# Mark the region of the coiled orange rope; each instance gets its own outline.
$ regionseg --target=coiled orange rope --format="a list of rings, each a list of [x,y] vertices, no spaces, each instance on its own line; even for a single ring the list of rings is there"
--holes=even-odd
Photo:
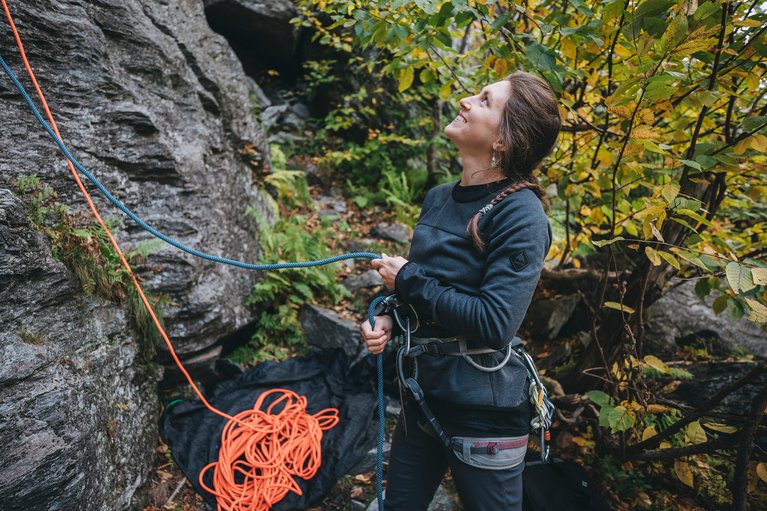
[[[320,441],[323,430],[330,429],[338,423],[338,412],[334,409],[325,409],[312,416],[306,412],[307,399],[288,390],[273,389],[260,395],[253,409],[244,411],[235,416],[240,422],[230,421],[222,431],[222,446],[219,453],[219,460],[208,465],[201,471],[199,480],[202,487],[216,496],[219,508],[227,511],[244,510],[260,511],[267,510],[291,491],[301,495],[301,491],[293,476],[309,479],[315,475],[320,464]],[[208,488],[203,479],[206,473],[212,467],[214,488]],[[265,410],[261,409],[267,398],[274,394],[280,395]],[[274,412],[281,405],[281,411]]]
[[[86,200],[93,215],[105,233],[131,278],[140,298],[167,346],[174,361],[204,406],[212,412],[229,420],[222,433],[219,461],[204,468],[200,475],[200,482],[206,490],[216,495],[219,510],[234,511],[264,511],[291,491],[301,494],[300,489],[291,476],[306,478],[314,476],[321,462],[320,445],[323,430],[330,429],[338,423],[338,411],[332,408],[323,410],[314,415],[306,414],[306,399],[286,390],[274,389],[261,396],[253,409],[245,411],[234,417],[213,407],[202,394],[180,361],[167,335],[115,238],[103,220],[71,161],[67,160],[72,176]],[[58,137],[63,140],[47,103],[26,56],[22,42],[9,9],[5,0],[0,0],[27,72],[52,128]],[[260,409],[265,398],[275,392],[282,392],[282,396],[269,406],[265,415]],[[214,488],[210,489],[201,481],[205,472],[214,465]],[[270,415],[276,404],[285,402],[281,413]],[[236,478],[242,478],[247,484],[238,483]]]

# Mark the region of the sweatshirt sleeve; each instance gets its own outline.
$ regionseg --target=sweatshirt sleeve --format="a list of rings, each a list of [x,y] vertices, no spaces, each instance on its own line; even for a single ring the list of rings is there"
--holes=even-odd
[[[478,296],[461,292],[435,278],[428,276],[422,267],[411,260],[403,266],[395,278],[395,288],[403,300],[413,305],[417,310],[427,312],[431,320],[444,329],[493,349],[502,349],[512,340],[520,326],[530,303],[542,270],[545,257],[551,245],[551,227],[540,205],[536,204],[532,212],[526,207],[506,207],[496,215],[483,238],[486,242],[486,267]]]

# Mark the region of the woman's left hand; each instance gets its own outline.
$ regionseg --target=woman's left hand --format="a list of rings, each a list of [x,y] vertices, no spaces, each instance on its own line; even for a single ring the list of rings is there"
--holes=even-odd
[[[388,288],[393,290],[395,286],[395,278],[401,267],[405,265],[408,261],[402,257],[397,256],[393,257],[382,254],[381,259],[373,259],[371,262],[371,267],[377,270],[381,276],[384,285]]]

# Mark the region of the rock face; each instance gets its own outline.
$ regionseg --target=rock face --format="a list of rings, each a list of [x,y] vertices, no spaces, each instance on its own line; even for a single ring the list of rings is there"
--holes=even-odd
[[[64,265],[53,258],[47,238],[31,227],[23,204],[7,190],[0,188],[0,304],[0,426],[0,507],[4,510],[65,510],[75,509],[112,510],[127,509],[133,504],[137,488],[146,480],[156,444],[158,405],[156,386],[160,371],[137,363],[137,343],[130,335],[124,309],[102,299],[81,294],[78,283]]]
[[[253,262],[259,259],[256,223],[244,212],[251,205],[270,221],[274,217],[253,182],[249,168],[241,161],[238,150],[251,143],[260,148],[268,165],[264,134],[252,116],[241,66],[226,41],[208,28],[201,3],[190,0],[167,2],[105,1],[95,3],[15,2],[13,12],[33,66],[70,151],[122,201],[153,226],[181,242],[210,253]],[[142,276],[149,292],[168,294],[173,304],[164,309],[171,338],[181,354],[198,352],[252,319],[242,302],[257,276],[254,272],[201,260],[166,245],[150,256]],[[79,212],[84,204],[57,149],[3,75],[0,97],[4,114],[0,119],[0,130],[8,141],[0,161],[0,175],[11,190],[16,174],[36,174]],[[134,245],[150,236],[98,196],[97,203],[105,215],[124,220],[124,231],[116,236],[126,245]],[[4,45],[3,56],[22,79],[23,68],[12,44]],[[6,23],[2,23],[3,36],[10,42]]]
[[[69,2],[20,0],[10,4],[33,68],[59,125],[65,144],[118,198],[156,228],[186,244],[216,255],[251,261],[260,259],[256,223],[245,213],[248,206],[256,209],[268,223],[275,216],[253,181],[252,173],[238,152],[248,143],[260,150],[263,166],[270,166],[264,135],[252,115],[242,68],[228,44],[208,27],[202,2],[189,0]],[[52,256],[47,239],[31,227],[22,204],[12,193],[18,175],[37,174],[76,213],[88,214],[62,157],[3,74],[0,80],[0,132],[6,142],[0,155],[0,426],[0,509],[7,510],[67,509],[116,510],[140,507],[140,487],[146,480],[154,454],[158,402],[155,394],[158,372],[137,363],[138,343],[130,335],[124,308],[95,296],[85,296],[73,275]],[[166,326],[179,354],[188,358],[207,352],[216,341],[253,320],[242,302],[258,277],[257,273],[196,259],[165,244],[137,269],[149,293],[168,295],[171,304],[165,307]],[[94,192],[101,214],[123,221],[114,234],[125,250],[150,237]],[[0,23],[3,57],[25,85],[29,84],[6,22]]]

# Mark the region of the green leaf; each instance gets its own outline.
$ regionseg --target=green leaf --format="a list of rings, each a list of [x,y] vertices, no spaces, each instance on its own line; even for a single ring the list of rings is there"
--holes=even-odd
[[[604,307],[613,309],[620,310],[629,314],[635,313],[634,309],[626,305],[616,302],[610,301],[606,301],[603,305]]]
[[[750,269],[736,262],[732,261],[727,264],[725,269],[727,280],[730,286],[736,293],[740,291],[746,292],[754,288],[755,285],[752,279]]]
[[[646,101],[652,102],[661,98],[667,98],[669,94],[669,88],[677,79],[676,77],[666,74],[654,76],[648,81],[643,98]]]
[[[609,406],[611,402],[611,398],[607,394],[602,391],[597,390],[593,390],[586,393],[587,397],[598,406],[602,408]]]
[[[638,5],[634,12],[634,16],[638,18],[643,16],[660,14],[664,12],[675,3],[673,0],[648,0]]]
[[[661,44],[665,50],[671,50],[684,40],[687,35],[688,27],[687,17],[683,14],[679,14],[674,17],[661,38]]]
[[[711,227],[711,222],[699,214],[691,210],[685,208],[681,208],[681,209],[674,210],[679,214],[683,214],[692,218],[710,227]]]
[[[617,104],[623,97],[629,89],[640,81],[642,77],[640,76],[635,76],[623,81],[616,89],[607,99],[606,102],[609,104]]]
[[[755,129],[766,124],[767,122],[767,116],[757,116],[753,117],[749,117],[743,120],[741,124],[744,131],[750,131]]]
[[[712,304],[712,309],[717,316],[726,309],[729,296],[726,294],[722,294],[716,298]]]
[[[696,169],[699,171],[703,170],[700,164],[700,163],[697,162],[693,160],[683,159],[682,159],[678,161],[686,165]]]
[[[603,247],[604,246],[609,245],[618,241],[625,240],[625,238],[621,236],[619,236],[614,238],[605,240],[601,240],[597,241],[592,240],[592,242],[595,246],[599,247]]]
[[[79,238],[86,239],[90,240],[92,236],[92,232],[86,229],[75,229],[70,232],[74,235]]]
[[[625,407],[618,405],[608,411],[608,422],[613,432],[625,431],[632,427],[635,422],[635,418]]]
[[[510,17],[510,13],[507,12],[493,21],[491,25],[492,30],[497,30],[502,26],[508,21]]]
[[[702,278],[697,281],[694,289],[697,296],[702,300],[711,293],[712,288],[712,284],[708,278]]]
[[[555,58],[550,54],[550,50],[545,46],[537,42],[532,43],[527,45],[525,51],[527,59],[539,69],[544,70],[550,70],[555,64]]]
[[[713,14],[719,12],[721,8],[719,2],[710,1],[698,5],[700,6],[698,8],[694,13],[692,18],[696,21],[701,21],[707,18]]]
[[[672,266],[678,270],[682,270],[679,263],[673,255],[667,252],[663,251],[659,251],[658,254]]]

